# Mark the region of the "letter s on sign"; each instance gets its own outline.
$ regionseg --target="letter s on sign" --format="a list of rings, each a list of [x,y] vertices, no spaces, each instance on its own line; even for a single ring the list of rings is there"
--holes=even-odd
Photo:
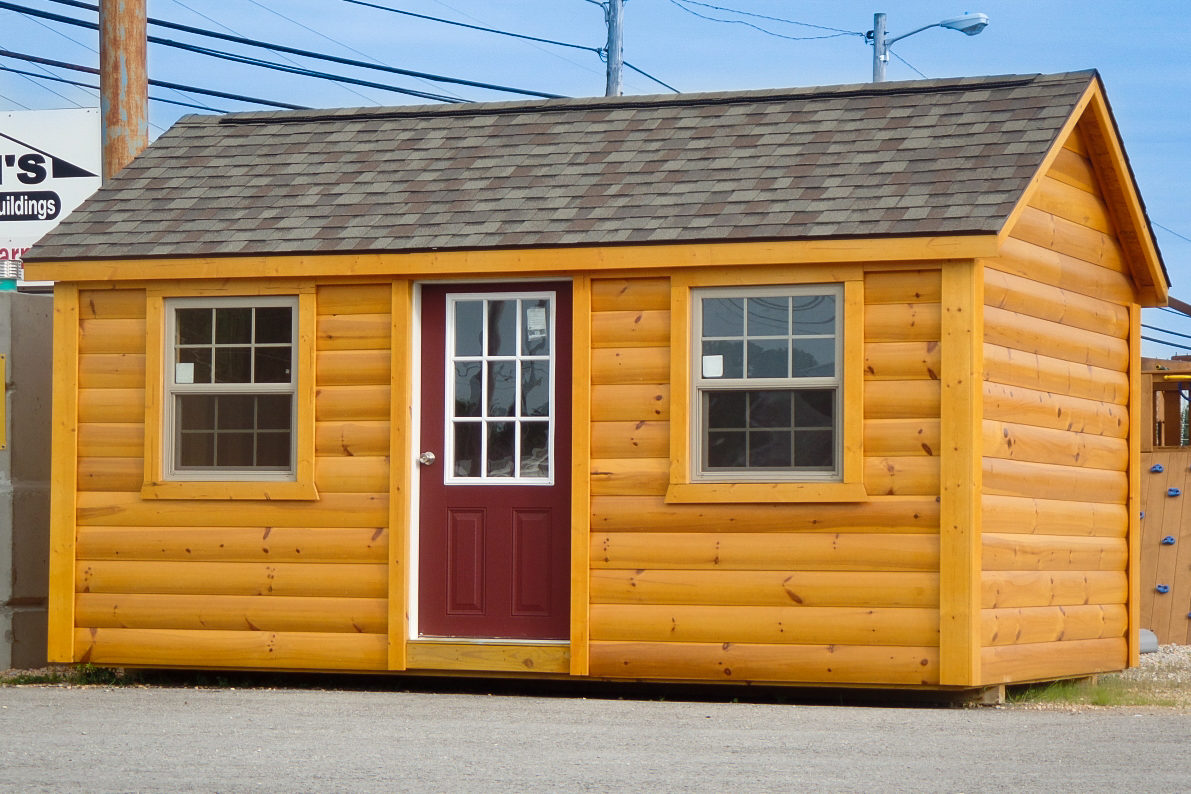
[[[25,184],[38,184],[44,181],[47,174],[45,166],[45,158],[39,154],[27,154],[20,157],[18,161],[18,165],[22,172],[18,174],[18,179]]]

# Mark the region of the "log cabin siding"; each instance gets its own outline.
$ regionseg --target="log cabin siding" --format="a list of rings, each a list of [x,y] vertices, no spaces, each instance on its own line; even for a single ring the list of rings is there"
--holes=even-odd
[[[983,594],[981,619],[982,677],[985,684],[1090,673],[1126,666],[1129,467],[1129,307],[1136,295],[1094,169],[1077,128],[1037,185],[1003,247],[1001,256],[985,262],[983,474],[982,542]]]
[[[840,683],[930,684],[938,682],[938,610],[940,275],[937,269],[866,273],[864,286],[864,352],[864,382],[864,484],[870,499],[860,503],[682,504],[664,502],[669,479],[670,400],[690,397],[672,392],[669,382],[670,287],[668,278],[592,279],[592,448],[590,578],[590,671],[593,676]]]
[[[315,501],[206,501],[143,498],[145,421],[146,294],[144,290],[80,290],[78,483],[75,660],[109,664],[368,670],[387,668],[389,371],[391,286],[387,285],[322,285],[316,293],[315,352]]]

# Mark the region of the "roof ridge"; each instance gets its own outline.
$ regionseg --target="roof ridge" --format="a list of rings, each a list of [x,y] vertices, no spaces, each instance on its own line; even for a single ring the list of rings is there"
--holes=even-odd
[[[831,86],[694,93],[674,95],[647,95],[623,97],[588,97],[522,101],[325,109],[310,111],[252,111],[215,117],[195,114],[183,118],[179,123],[243,125],[305,123],[324,121],[333,122],[356,119],[388,119],[448,116],[504,115],[532,111],[536,113],[569,111],[582,108],[625,109],[666,106],[698,106],[743,104],[760,100],[775,101],[798,99],[927,94],[933,94],[964,90],[1015,87],[1037,82],[1076,78],[1087,79],[1096,74],[1095,69],[1080,72],[952,78],[880,83],[859,83]]]

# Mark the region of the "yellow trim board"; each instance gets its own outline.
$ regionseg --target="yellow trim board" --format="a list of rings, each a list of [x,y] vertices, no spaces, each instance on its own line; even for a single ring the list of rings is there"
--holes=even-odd
[[[480,672],[511,672],[541,674],[568,674],[570,667],[570,649],[565,645],[536,645],[515,643],[503,644],[496,642],[447,642],[410,640],[406,647],[406,665],[409,670],[471,671]]]
[[[999,239],[993,234],[916,237],[864,238],[762,242],[727,242],[616,246],[354,254],[308,254],[246,257],[177,257],[32,263],[26,265],[26,277],[32,280],[109,282],[113,281],[183,279],[297,278],[321,276],[404,275],[413,277],[452,274],[478,274],[493,275],[561,273],[649,268],[720,267],[828,263],[896,262],[995,256]]]
[[[983,264],[978,261],[947,266],[942,271],[941,373],[942,397],[940,423],[940,525],[939,684],[954,686],[975,686],[981,684],[981,530],[983,371]]]
[[[1150,392],[1142,390],[1140,321],[1142,307],[1133,303],[1130,307],[1130,322],[1129,341],[1131,353],[1129,367],[1129,389],[1128,484],[1127,513],[1128,518],[1127,539],[1128,556],[1126,573],[1128,585],[1127,602],[1128,625],[1127,632],[1127,663],[1130,667],[1139,665],[1140,648],[1141,554],[1141,450],[1143,427],[1141,420],[1142,404],[1148,400],[1152,409],[1153,402]]]
[[[412,284],[409,280],[397,279],[392,284],[391,326],[390,423],[390,458],[387,628],[388,632],[388,670],[404,670],[407,664],[406,641],[409,634],[408,606],[409,602],[408,587],[409,573],[412,490],[416,478],[412,470],[414,428],[412,412],[413,352],[411,343],[414,318]]]
[[[68,663],[74,661],[75,563],[76,543],[78,364],[79,307],[77,286],[72,285],[56,285],[53,299],[53,364],[49,565],[47,658],[49,662]]]
[[[590,608],[591,438],[591,278],[585,274],[574,279],[572,290],[572,371],[571,375],[572,413],[571,443],[572,447],[570,560],[570,642],[569,673],[576,676],[589,675]]]

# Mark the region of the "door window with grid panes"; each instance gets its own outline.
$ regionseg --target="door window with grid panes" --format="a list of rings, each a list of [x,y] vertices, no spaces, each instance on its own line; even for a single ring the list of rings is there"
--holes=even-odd
[[[450,413],[447,424],[448,482],[546,484],[552,483],[554,343],[554,294],[504,294],[492,295],[449,295],[447,305],[447,390]]]
[[[296,375],[297,297],[254,297],[210,299],[169,299],[166,304],[166,409],[165,456],[169,474],[176,479],[224,479],[230,476],[266,479],[292,479],[294,468],[294,428]]]
[[[815,287],[710,288],[694,291],[693,324],[692,416],[694,479],[726,481],[773,481],[837,479],[840,472],[841,436],[841,287]]]

